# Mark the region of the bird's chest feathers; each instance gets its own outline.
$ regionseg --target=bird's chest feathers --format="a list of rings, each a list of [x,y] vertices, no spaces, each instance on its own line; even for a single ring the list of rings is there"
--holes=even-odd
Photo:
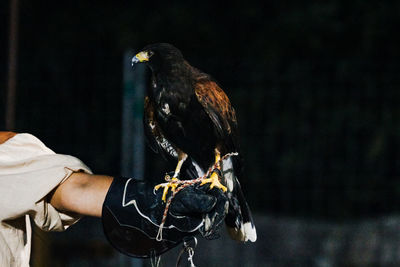
[[[186,92],[182,92],[182,88],[181,88],[175,84],[169,84],[164,82],[160,82],[156,80],[152,80],[152,89],[153,97],[159,111],[162,115],[166,117],[175,116],[181,116],[185,112],[190,99],[190,98]]]

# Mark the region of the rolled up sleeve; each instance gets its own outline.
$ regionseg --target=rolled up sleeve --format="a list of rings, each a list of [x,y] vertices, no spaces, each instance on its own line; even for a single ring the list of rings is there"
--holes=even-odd
[[[91,174],[90,169],[78,159],[72,156],[57,154],[48,148],[38,139],[32,135],[28,134],[19,134],[0,145],[0,221],[12,220],[27,214],[32,218],[37,226],[46,231],[60,231],[64,230],[79,219],[78,215],[64,213],[56,210],[47,200],[48,194],[69,177],[74,172],[83,171]]]

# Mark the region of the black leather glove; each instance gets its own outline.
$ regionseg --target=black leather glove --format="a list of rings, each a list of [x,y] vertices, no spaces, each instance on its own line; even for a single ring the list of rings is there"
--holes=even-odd
[[[173,199],[167,215],[165,223],[162,228],[162,241],[156,241],[166,204],[162,200],[162,190],[154,191],[152,186],[145,182],[129,178],[114,178],[104,201],[102,215],[103,226],[105,234],[110,243],[119,251],[129,256],[145,258],[159,255],[176,246],[187,237],[193,236],[200,232],[205,237],[209,239],[217,237],[219,228],[224,219],[228,206],[227,197],[219,190],[208,190],[208,186],[190,186],[177,193]]]

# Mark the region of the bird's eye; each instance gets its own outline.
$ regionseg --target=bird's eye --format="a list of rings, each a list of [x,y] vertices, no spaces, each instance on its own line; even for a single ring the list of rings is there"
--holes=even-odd
[[[154,52],[150,50],[148,52],[148,56],[149,58],[154,55]]]

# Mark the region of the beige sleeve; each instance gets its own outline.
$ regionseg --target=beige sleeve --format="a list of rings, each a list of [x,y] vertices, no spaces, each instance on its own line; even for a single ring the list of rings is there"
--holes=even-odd
[[[37,226],[46,231],[60,231],[64,230],[80,218],[76,215],[70,215],[57,211],[47,200],[47,195],[74,172],[79,171],[84,171],[91,174],[90,169],[78,159],[71,156],[56,154],[48,148],[38,139],[32,135],[28,134],[19,134],[0,145],[0,222],[15,219],[27,214],[34,220]]]

